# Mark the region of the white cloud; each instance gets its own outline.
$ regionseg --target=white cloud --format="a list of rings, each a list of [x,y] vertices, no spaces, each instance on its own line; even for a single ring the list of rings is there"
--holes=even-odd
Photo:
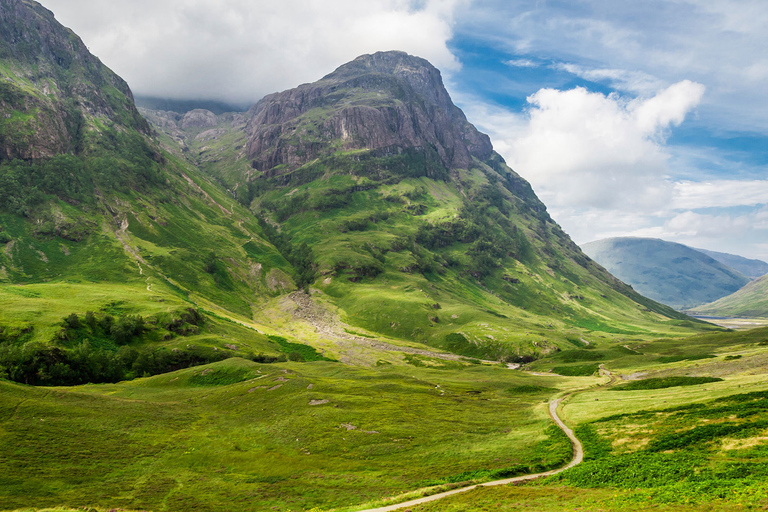
[[[79,34],[94,54],[129,82],[137,93],[170,97],[255,101],[266,94],[318,79],[342,64],[362,54],[397,49],[428,59],[441,70],[456,70],[460,64],[445,44],[453,35],[454,11],[464,0],[427,0],[417,4],[408,0],[330,0],[325,2],[249,0],[109,0],[43,0],[61,22]]]
[[[508,60],[504,63],[512,67],[525,68],[535,68],[540,65],[535,62],[528,59],[511,59],[513,60]]]
[[[741,206],[750,206],[768,204],[768,180],[717,180],[704,182],[681,181],[674,184],[674,199],[671,206],[676,209],[723,208]]]
[[[620,205],[625,209],[645,210],[661,208],[670,202],[673,186],[666,180],[668,155],[663,146],[663,133],[672,125],[679,124],[687,113],[699,102],[703,94],[703,86],[689,81],[684,81],[673,85],[650,98],[627,101],[616,95],[607,96],[580,88],[564,91],[544,88],[528,98],[530,104],[528,125],[522,136],[506,141],[508,162],[522,175],[528,179],[547,204],[555,208],[574,207],[590,207],[611,208]]]
[[[631,71],[618,69],[594,68],[589,68],[575,64],[569,63],[558,63],[553,65],[553,68],[565,71],[590,81],[597,82],[607,82],[615,89],[628,92],[643,94],[648,94],[660,90],[663,86],[663,82],[657,78],[641,71]]]

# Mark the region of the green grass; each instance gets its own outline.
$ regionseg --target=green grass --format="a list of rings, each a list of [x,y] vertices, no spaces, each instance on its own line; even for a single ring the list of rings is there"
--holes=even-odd
[[[457,370],[385,366],[374,370],[356,369],[329,362],[265,365],[236,359],[126,383],[65,388],[39,389],[0,382],[0,453],[0,502],[7,508],[59,505],[134,508],[157,510],[215,510],[227,501],[233,510],[269,510],[273,507],[300,509],[353,505],[411,490],[429,480],[453,480],[459,475],[480,478],[526,466],[558,464],[569,449],[567,441],[545,430],[550,423],[541,394],[509,394],[508,389],[529,383],[533,379],[505,369],[473,365]],[[535,381],[554,390],[568,380],[545,376]]]

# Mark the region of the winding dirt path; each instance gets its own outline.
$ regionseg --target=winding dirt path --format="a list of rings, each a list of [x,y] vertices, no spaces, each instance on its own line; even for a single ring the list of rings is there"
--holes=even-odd
[[[549,407],[550,416],[557,425],[568,437],[571,442],[573,449],[573,459],[565,466],[561,468],[540,473],[525,475],[473,485],[466,487],[424,497],[392,505],[370,509],[362,510],[358,512],[387,512],[396,510],[442,499],[446,497],[465,492],[481,487],[487,487],[505,485],[512,483],[526,481],[546,476],[550,476],[564,471],[582,462],[583,458],[583,448],[581,443],[576,437],[571,429],[564,424],[557,414],[557,409],[559,405],[565,397],[561,397],[550,402]]]

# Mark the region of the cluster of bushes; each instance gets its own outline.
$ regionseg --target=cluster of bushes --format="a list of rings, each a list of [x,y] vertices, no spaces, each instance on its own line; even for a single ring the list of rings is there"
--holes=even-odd
[[[230,291],[234,289],[234,284],[231,277],[227,271],[225,265],[218,257],[214,251],[210,251],[203,261],[203,270],[212,276],[217,286],[222,289]]]
[[[170,333],[186,336],[199,333],[199,329],[204,323],[204,316],[194,308],[188,308],[181,311],[159,315],[146,320],[142,316],[126,314],[115,316],[102,312],[95,313],[89,310],[82,318],[76,313],[69,314],[62,322],[62,327],[57,336],[60,341],[70,345],[74,343],[89,340],[106,348],[125,345],[140,338],[146,333],[162,328]]]
[[[32,327],[12,329],[5,327],[0,328],[0,378],[31,385],[74,385],[88,383],[115,382],[145,375],[152,375],[220,360],[230,356],[225,353],[208,349],[199,349],[190,351],[156,350],[148,348],[140,349],[128,345],[133,342],[150,339],[158,342],[161,338],[168,339],[174,335],[188,335],[197,334],[204,321],[202,314],[192,307],[171,313],[164,313],[146,320],[138,315],[122,314],[115,316],[102,311],[96,313],[89,311],[83,316],[73,313],[63,319],[56,340],[60,345],[26,342],[27,337],[32,334]]]
[[[340,260],[335,263],[333,269],[334,275],[338,276],[349,269],[354,275],[348,279],[353,282],[358,282],[365,278],[374,278],[384,271],[384,266],[379,260],[371,261],[358,261],[350,263],[345,260]]]
[[[44,344],[30,343],[21,346],[8,344],[0,345],[0,378],[31,385],[54,386],[65,386],[89,383],[106,383],[132,379],[136,377],[156,375],[194,366],[219,361],[232,355],[225,352],[208,349],[190,350],[146,349],[140,351],[133,347],[125,346],[116,351],[105,350],[92,344],[87,340],[69,349]]]
[[[389,212],[385,211],[377,211],[368,216],[360,218],[346,220],[339,224],[338,229],[340,232],[344,233],[352,231],[365,231],[372,224],[387,220],[389,217]]]
[[[690,386],[721,381],[724,379],[713,377],[698,377],[676,376],[677,377],[651,378],[634,381],[612,388],[611,391],[622,391],[645,390],[660,389],[681,386]]]

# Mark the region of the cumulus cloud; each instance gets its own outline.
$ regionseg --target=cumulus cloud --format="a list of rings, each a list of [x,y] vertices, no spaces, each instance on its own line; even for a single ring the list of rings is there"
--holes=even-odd
[[[199,98],[246,102],[255,101],[265,94],[319,79],[340,65],[362,54],[395,49],[424,57],[443,70],[458,69],[458,62],[446,45],[452,34],[454,11],[465,0],[427,0],[420,2],[405,0],[329,0],[324,2],[248,0],[109,0],[42,0],[61,22],[78,33],[93,52],[125,79],[137,93],[176,98]]]
[[[682,81],[663,90],[651,98],[626,100],[614,94],[608,96],[578,88],[566,91],[543,89],[528,98],[530,106],[528,126],[522,135],[508,142],[508,159],[514,168],[530,181],[546,202],[554,207],[592,207],[609,208],[617,206],[647,210],[661,207],[671,201],[672,185],[666,178],[668,155],[663,146],[664,133],[669,127],[680,124],[688,112],[698,104],[704,92],[704,86],[688,81]]]

